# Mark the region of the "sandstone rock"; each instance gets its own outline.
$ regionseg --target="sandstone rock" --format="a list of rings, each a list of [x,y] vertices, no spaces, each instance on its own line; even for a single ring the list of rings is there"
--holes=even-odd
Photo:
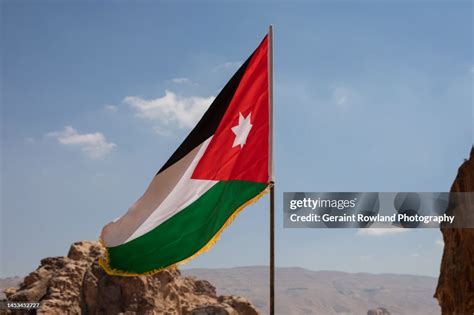
[[[229,306],[227,305],[221,305],[215,304],[217,305],[210,305],[206,306],[198,307],[190,311],[185,313],[187,315],[234,315],[239,314]]]
[[[474,314],[474,229],[464,229],[442,228],[442,232],[444,241],[444,249],[439,278],[435,296],[442,310],[442,314],[459,315]],[[465,160],[462,166],[459,168],[457,176],[451,188],[451,192],[474,192],[474,147],[471,151],[469,160]],[[472,197],[470,201],[454,206],[450,205],[448,209],[448,214],[453,214],[461,218],[472,218],[474,215],[474,207]]]
[[[6,288],[4,291],[6,297],[8,298],[15,294],[17,290],[17,288],[11,287],[10,288]]]
[[[1,279],[0,280],[0,300],[2,300],[6,298],[6,293],[5,295],[3,291],[7,291],[7,293],[11,295],[15,293],[19,283],[23,281],[23,279],[17,276],[14,277],[9,277]]]
[[[25,278],[18,289],[9,289],[5,292],[10,301],[17,301],[40,302],[41,306],[37,314],[149,314],[178,314],[209,315],[213,314],[234,315],[254,315],[258,313],[248,301],[240,297],[226,296],[217,296],[215,287],[205,280],[198,280],[194,278],[181,276],[179,270],[164,271],[151,276],[125,277],[109,276],[98,264],[98,257],[103,254],[103,249],[98,243],[83,241],[72,244],[67,257],[54,257],[41,260],[41,265]]]
[[[253,307],[251,303],[245,299],[241,297],[231,296],[223,296],[218,298],[218,301],[229,305],[233,307],[237,312],[237,314],[256,315],[258,315],[258,313]]]
[[[386,309],[382,307],[380,307],[378,308],[369,310],[367,313],[367,315],[391,315],[389,311]]]

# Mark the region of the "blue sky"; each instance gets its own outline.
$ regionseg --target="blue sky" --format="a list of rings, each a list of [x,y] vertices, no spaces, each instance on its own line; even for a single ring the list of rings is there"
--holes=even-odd
[[[274,68],[275,82],[275,154],[277,189],[276,266],[297,266],[317,270],[321,269],[437,275],[441,254],[440,231],[426,229],[391,235],[361,235],[355,230],[283,229],[281,204],[283,191],[448,191],[459,166],[468,154],[472,142],[473,35],[472,2],[320,2],[314,3],[186,2],[55,2],[1,1],[2,158],[1,245],[0,276],[23,275],[34,269],[42,257],[66,254],[70,244],[76,240],[97,239],[103,225],[123,213],[142,194],[152,177],[183,139],[210,99],[216,95],[240,64],[260,42],[271,22],[275,28]],[[190,263],[188,267],[225,267],[268,264],[268,196],[242,213],[212,250]]]

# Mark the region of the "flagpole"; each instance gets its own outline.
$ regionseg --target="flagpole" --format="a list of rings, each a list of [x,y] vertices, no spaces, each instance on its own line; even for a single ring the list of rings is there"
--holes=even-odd
[[[275,215],[274,206],[274,184],[275,183],[271,182],[270,191],[270,315],[274,315],[275,309],[275,251],[274,236],[275,232],[274,224],[275,218],[274,220]]]
[[[269,75],[269,98],[270,130],[270,141],[269,145],[270,149],[269,160],[270,188],[270,259],[270,315],[274,315],[275,311],[275,212],[274,208],[275,204],[275,193],[274,188],[275,184],[273,174],[273,28],[270,24],[268,33],[269,41],[268,63]]]

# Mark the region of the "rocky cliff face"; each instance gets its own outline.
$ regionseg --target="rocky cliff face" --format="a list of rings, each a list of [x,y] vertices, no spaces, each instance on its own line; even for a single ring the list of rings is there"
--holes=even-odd
[[[37,314],[117,314],[124,313],[128,315],[137,314],[228,315],[254,315],[258,314],[252,305],[245,299],[232,296],[217,296],[215,288],[207,281],[182,276],[178,270],[160,272],[152,276],[128,277],[117,277],[107,275],[99,265],[97,261],[102,252],[102,247],[94,242],[77,242],[71,246],[67,257],[55,257],[43,259],[39,268],[28,275],[20,285],[19,289],[10,288],[4,291],[9,301],[38,302],[42,303]]]
[[[441,306],[443,315],[469,315],[474,314],[474,229],[459,229],[445,228],[441,230],[443,235],[445,246],[441,265],[441,269],[435,296]],[[474,192],[474,147],[471,151],[469,160],[466,160],[460,168],[451,189],[452,192]],[[474,200],[455,206],[451,206],[447,212],[463,218],[471,218],[474,214]]]

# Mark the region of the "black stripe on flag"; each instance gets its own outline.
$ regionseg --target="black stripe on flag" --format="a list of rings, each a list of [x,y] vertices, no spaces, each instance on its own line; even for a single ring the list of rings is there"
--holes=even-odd
[[[194,149],[214,134],[229,105],[253,55],[253,53],[238,70],[217,96],[199,122],[169,159],[158,172],[158,174],[162,172],[169,167],[181,159]]]

